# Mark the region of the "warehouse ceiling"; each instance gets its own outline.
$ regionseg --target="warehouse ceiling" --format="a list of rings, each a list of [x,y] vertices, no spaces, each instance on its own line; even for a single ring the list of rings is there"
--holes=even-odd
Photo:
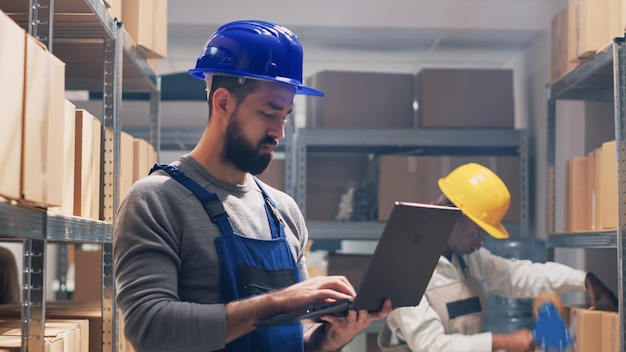
[[[304,76],[308,77],[322,70],[338,70],[403,73],[415,73],[423,67],[503,67],[528,46],[536,36],[549,31],[552,17],[567,4],[567,0],[394,0],[374,1],[352,0],[318,0],[314,1],[284,0],[244,1],[170,0],[168,4],[168,57],[158,61],[158,72],[162,77],[162,143],[165,148],[183,150],[193,146],[206,122],[206,102],[168,101],[204,98],[200,86],[186,75],[187,70],[195,65],[195,61],[208,37],[223,23],[239,19],[261,19],[279,23],[293,30],[299,37],[305,51]],[[127,102],[123,105],[125,126],[136,135],[147,134],[146,124],[148,112],[146,104],[140,107]]]
[[[299,37],[305,49],[305,77],[324,69],[353,69],[389,72],[415,72],[427,65],[501,66],[514,55],[525,48],[535,35],[549,29],[552,16],[567,4],[567,0],[391,0],[379,1],[345,0],[290,1],[284,0],[246,1],[229,1],[217,2],[202,0],[169,1],[168,17],[169,43],[168,58],[159,64],[161,74],[184,71],[193,65],[206,39],[220,24],[237,19],[264,19],[282,24],[293,30]]]

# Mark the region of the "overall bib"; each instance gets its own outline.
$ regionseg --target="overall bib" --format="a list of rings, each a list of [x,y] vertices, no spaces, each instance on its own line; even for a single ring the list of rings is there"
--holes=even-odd
[[[460,281],[437,287],[428,288],[425,294],[432,308],[436,311],[440,318],[446,334],[456,334],[471,335],[479,333],[483,331],[485,315],[486,299],[486,295],[478,280],[471,276],[467,275],[467,267],[464,261],[461,257],[457,257],[464,274],[464,279]],[[389,352],[401,352],[410,351],[407,345],[394,346],[390,346],[391,332],[386,323],[378,335],[378,342],[382,351]]]
[[[427,290],[426,295],[431,305],[440,317],[445,330],[446,334],[459,334],[470,335],[479,333],[483,331],[484,325],[486,301],[486,295],[478,280],[472,277],[467,274],[467,267],[464,261],[461,257],[457,257],[465,278],[461,281],[442,286],[431,288]]]
[[[268,240],[249,238],[234,232],[232,225],[217,195],[209,192],[171,165],[157,164],[150,171],[163,170],[194,193],[201,202],[211,219],[220,229],[222,235],[215,239],[215,243],[220,265],[220,299],[223,304],[289,286],[301,280],[298,267],[294,259],[285,235],[284,224],[275,209],[275,205],[257,179],[255,178],[265,200],[265,209],[269,221],[272,237]],[[257,329],[227,344],[224,351],[303,351],[303,328],[299,323],[285,326]]]

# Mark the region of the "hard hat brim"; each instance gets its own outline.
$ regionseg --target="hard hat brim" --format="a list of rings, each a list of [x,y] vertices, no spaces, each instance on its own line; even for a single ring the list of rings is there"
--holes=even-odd
[[[296,88],[296,94],[324,97],[324,93],[313,88],[303,85],[296,81],[281,77],[273,77],[250,74],[245,72],[220,70],[216,69],[215,70],[207,69],[191,69],[187,72],[193,77],[204,81],[206,73],[213,73],[219,75],[223,75],[247,77],[249,78],[284,83],[290,85]]]
[[[500,222],[495,227],[485,222],[479,220],[467,214],[464,214],[491,236],[497,239],[505,239],[509,237],[508,231],[506,229]]]

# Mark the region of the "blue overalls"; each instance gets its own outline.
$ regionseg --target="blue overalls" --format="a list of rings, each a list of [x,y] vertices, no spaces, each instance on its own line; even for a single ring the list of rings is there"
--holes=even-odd
[[[271,230],[272,238],[268,240],[251,238],[235,233],[231,223],[217,195],[208,191],[174,167],[166,164],[155,164],[150,172],[161,169],[190,190],[201,202],[211,219],[220,229],[222,235],[215,239],[215,243],[220,265],[220,297],[223,304],[244,298],[266,293],[272,290],[283,288],[300,281],[300,274],[286,238],[283,223],[275,209],[275,205],[257,179],[255,178],[265,200],[265,207]],[[303,330],[300,324],[257,329],[227,344],[223,351],[303,351]]]

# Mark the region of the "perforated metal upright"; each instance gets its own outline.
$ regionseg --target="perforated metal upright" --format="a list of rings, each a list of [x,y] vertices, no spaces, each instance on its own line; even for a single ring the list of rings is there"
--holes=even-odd
[[[111,38],[106,38],[104,42],[103,119],[103,152],[102,157],[103,183],[101,204],[103,204],[101,218],[106,221],[112,223],[114,216],[119,204],[119,183],[118,185],[120,162],[121,110],[122,94],[123,38],[120,34],[121,24],[115,20]],[[112,241],[102,242],[102,351],[106,352],[117,351],[117,310],[115,304],[115,287],[113,267],[113,254]],[[108,135],[104,132],[108,129],[114,133]]]
[[[626,325],[626,316],[624,312],[624,299],[626,299],[625,276],[624,271],[626,267],[626,241],[624,237],[626,234],[626,52],[625,43],[623,38],[614,42],[613,49],[614,94],[616,146],[617,150],[618,180],[618,222],[617,233],[618,283],[620,326],[620,333],[621,351],[626,350],[626,337],[624,332]]]
[[[27,238],[23,242],[23,260],[22,319],[22,343],[21,349],[25,351],[44,352],[44,344],[45,302],[45,272],[47,218],[44,212],[36,217],[41,216],[41,236]],[[52,39],[54,12],[53,8],[54,0],[30,0],[29,22],[28,29],[29,34],[36,38],[44,44],[52,51]],[[49,103],[45,100],[44,104]]]

